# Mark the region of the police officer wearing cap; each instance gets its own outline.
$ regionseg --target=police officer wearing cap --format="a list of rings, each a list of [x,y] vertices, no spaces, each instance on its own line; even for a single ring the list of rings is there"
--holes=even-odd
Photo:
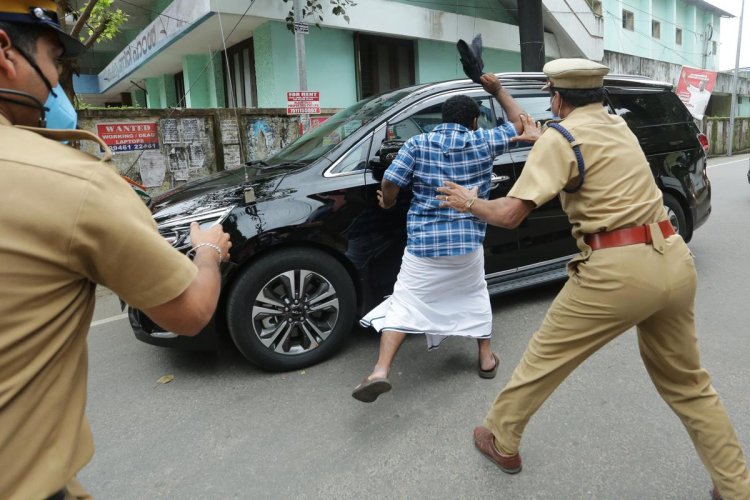
[[[507,385],[498,396],[481,426],[474,429],[474,441],[478,450],[507,473],[521,472],[520,441],[527,422],[554,390],[585,359],[625,331],[636,325],[641,358],[660,395],[681,419],[714,482],[713,498],[750,499],[750,479],[746,462],[731,423],[705,369],[701,368],[694,321],[696,272],[691,254],[681,236],[675,234],[664,210],[662,196],[638,142],[622,118],[608,113],[603,106],[603,77],[609,72],[606,66],[583,59],[558,59],[544,65],[552,112],[563,120],[557,130],[547,126],[532,148],[520,177],[506,197],[492,200],[477,199],[475,193],[453,183],[438,189],[445,205],[471,213],[493,225],[515,229],[532,210],[559,195],[563,209],[569,217],[580,252],[568,265],[569,279],[552,304],[539,330],[535,333]]]
[[[111,152],[94,134],[75,129],[76,114],[59,85],[58,64],[63,57],[76,57],[84,47],[60,28],[53,0],[0,0],[0,257],[0,472],[0,499],[90,498],[74,477],[93,455],[93,441],[85,413],[87,370],[86,334],[93,314],[96,284],[109,288],[165,328],[178,334],[195,335],[209,322],[217,304],[220,286],[219,264],[228,259],[231,242],[219,225],[203,231],[195,223],[190,232],[195,257],[192,261],[171,247],[159,234],[147,208],[111,165]],[[61,143],[70,140],[98,141],[106,153],[99,159]],[[52,130],[51,125],[68,129]]]

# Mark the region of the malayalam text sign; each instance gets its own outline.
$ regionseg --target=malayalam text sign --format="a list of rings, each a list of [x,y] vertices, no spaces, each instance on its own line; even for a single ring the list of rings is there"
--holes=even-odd
[[[287,92],[287,115],[300,114],[320,114],[320,91],[294,91],[292,92]]]
[[[159,149],[159,144],[156,122],[151,122],[137,123],[127,122],[125,123],[103,123],[97,124],[97,133],[113,152],[121,152]]]

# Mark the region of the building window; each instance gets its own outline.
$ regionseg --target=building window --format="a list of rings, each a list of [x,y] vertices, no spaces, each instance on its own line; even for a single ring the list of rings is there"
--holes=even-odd
[[[176,106],[177,107],[185,108],[186,106],[185,100],[186,100],[185,88],[184,79],[184,72],[179,72],[174,75]]]
[[[630,31],[634,31],[634,16],[633,12],[622,9],[622,28]]]
[[[415,84],[414,57],[414,41],[410,40],[368,35],[358,33],[355,39],[358,88],[358,97],[361,99],[393,89]]]
[[[250,108],[257,106],[257,93],[253,42],[252,37],[227,49],[224,58],[226,70],[229,74],[225,74],[225,94],[227,107]]]
[[[656,39],[660,39],[660,22],[658,21],[652,20],[652,37]]]
[[[676,28],[675,37],[675,41],[676,45],[682,45],[682,29],[680,28]]]
[[[712,46],[711,53],[712,55],[716,55],[718,52],[718,45],[717,41],[712,41]]]

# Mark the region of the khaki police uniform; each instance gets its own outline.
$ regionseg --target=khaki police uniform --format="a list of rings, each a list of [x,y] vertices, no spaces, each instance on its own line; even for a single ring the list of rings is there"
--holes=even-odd
[[[696,272],[690,251],[680,235],[665,237],[656,224],[666,219],[662,198],[638,141],[621,117],[609,114],[599,103],[575,108],[561,123],[579,143],[585,163],[585,180],[580,190],[571,194],[560,191],[577,184],[578,166],[571,145],[558,131],[546,128],[529,155],[522,174],[507,196],[543,204],[559,194],[562,206],[571,222],[580,253],[569,265],[569,279],[554,301],[538,331],[533,336],[511,378],[490,409],[484,424],[494,435],[497,448],[508,456],[517,453],[525,424],[557,386],[585,359],[629,328],[636,326],[641,358],[660,395],[682,420],[701,458],[725,499],[750,499],[750,480],[745,460],[731,424],[706,371],[700,365],[694,322]],[[567,60],[549,62],[544,69],[555,88],[599,88],[608,68],[586,60]],[[593,250],[584,240],[585,235],[650,224],[653,242]]]
[[[87,382],[87,354],[86,337],[93,314],[96,284],[106,286],[134,307],[147,308],[161,305],[180,295],[196,277],[197,267],[162,239],[146,206],[109,164],[31,130],[14,127],[0,114],[0,313],[0,499],[43,499],[69,485],[68,498],[87,496],[73,478],[94,454],[92,437],[85,414]],[[57,132],[47,134],[57,139],[99,139],[84,131]],[[105,161],[112,156],[106,148]]]

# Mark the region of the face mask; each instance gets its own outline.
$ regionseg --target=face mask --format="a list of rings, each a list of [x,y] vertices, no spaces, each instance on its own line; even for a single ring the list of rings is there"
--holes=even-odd
[[[42,115],[40,118],[40,127],[54,129],[75,129],[77,125],[77,114],[70,101],[65,93],[59,83],[56,87],[52,87],[50,82],[33,59],[21,48],[16,46],[15,50],[24,57],[46,85],[50,92],[46,101],[42,109]]]
[[[55,88],[51,90],[47,100],[44,106],[46,111],[45,116],[46,124],[46,128],[53,129],[66,129],[75,130],[77,126],[77,114],[73,106],[59,83]]]
[[[561,106],[561,102],[558,107],[558,111],[556,114],[553,108],[554,97],[554,93],[550,99],[550,110],[552,113],[552,120],[556,121],[560,121],[561,119],[559,115],[559,113]],[[559,102],[559,97],[558,100]]]

